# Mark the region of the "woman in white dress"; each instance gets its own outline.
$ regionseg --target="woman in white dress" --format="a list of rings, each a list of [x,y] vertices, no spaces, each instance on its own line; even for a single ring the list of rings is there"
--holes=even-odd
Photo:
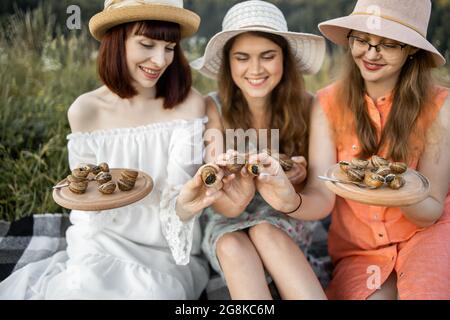
[[[14,273],[0,284],[0,299],[198,299],[205,287],[209,276],[206,262],[200,258],[200,243],[201,235],[197,217],[202,210],[214,202],[220,193],[211,189],[206,196],[199,171],[202,161],[203,144],[202,139],[206,119],[204,102],[200,94],[192,90],[190,69],[179,46],[180,39],[196,33],[200,20],[196,14],[183,8],[183,0],[158,1],[106,0],[104,10],[90,19],[91,34],[101,42],[98,61],[99,75],[105,85],[76,99],[67,113],[72,131],[68,138],[69,163],[71,169],[82,163],[98,164],[105,161],[112,167],[137,169],[147,173],[154,178],[154,189],[149,196],[131,206],[99,212],[72,211],[70,217],[72,225],[67,232],[67,249],[46,260],[30,264]]]

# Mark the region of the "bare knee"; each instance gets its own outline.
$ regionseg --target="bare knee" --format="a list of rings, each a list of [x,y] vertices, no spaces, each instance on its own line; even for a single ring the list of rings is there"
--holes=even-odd
[[[250,249],[252,249],[250,245],[251,245],[247,235],[242,232],[232,232],[224,235],[217,241],[216,248],[216,253],[220,261],[221,260],[227,260],[239,262],[242,258],[248,255]]]
[[[271,224],[267,223],[262,223],[257,225],[250,228],[249,232],[249,236],[252,241],[257,248],[262,246],[267,247],[271,247],[275,246],[279,248],[286,246],[292,242],[291,238],[282,230]]]

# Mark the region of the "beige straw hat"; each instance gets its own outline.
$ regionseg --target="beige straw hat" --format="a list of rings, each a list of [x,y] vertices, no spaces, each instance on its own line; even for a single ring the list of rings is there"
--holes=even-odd
[[[254,0],[241,2],[235,5],[227,12],[222,24],[222,31],[212,37],[207,46],[203,57],[191,62],[191,67],[199,71],[204,75],[211,78],[216,79],[222,63],[223,49],[227,41],[240,34],[250,31],[259,31],[278,35],[284,37],[291,46],[292,52],[298,63],[300,71],[305,74],[313,74],[320,70],[325,54],[326,48],[324,38],[320,36],[311,34],[303,33],[289,32],[286,20],[282,12],[274,5],[264,1]]]
[[[348,45],[347,36],[351,29],[372,34],[382,37],[391,39],[431,52],[433,55],[436,67],[444,65],[447,61],[432,44],[426,39],[428,26],[430,19],[432,5],[430,0],[359,0],[351,14],[347,16],[323,22],[319,24],[319,28],[323,35],[333,42],[339,45]]]
[[[94,38],[100,41],[106,31],[115,26],[121,24],[131,22],[147,20],[152,20],[167,21],[177,23],[181,26],[181,34],[182,38],[188,37],[196,33],[200,24],[200,17],[193,12],[183,8],[183,0],[106,0],[104,4],[104,10],[92,17],[89,23],[89,28]]]

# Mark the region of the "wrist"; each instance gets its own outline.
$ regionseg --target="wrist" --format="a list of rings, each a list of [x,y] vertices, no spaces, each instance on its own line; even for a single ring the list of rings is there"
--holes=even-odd
[[[288,215],[292,214],[299,210],[302,204],[303,200],[300,193],[296,193],[297,197],[295,198],[299,199],[296,201],[298,201],[298,205],[296,205],[295,209],[291,211],[286,211],[288,212],[284,211],[282,212],[283,214]]]

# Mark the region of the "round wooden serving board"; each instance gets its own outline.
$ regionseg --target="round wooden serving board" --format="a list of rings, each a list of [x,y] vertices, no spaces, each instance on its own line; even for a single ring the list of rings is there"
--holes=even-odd
[[[65,208],[74,210],[91,211],[98,211],[114,209],[126,206],[135,203],[150,194],[153,188],[153,180],[147,173],[140,171],[134,188],[130,191],[124,192],[117,187],[114,193],[110,195],[105,195],[97,190],[99,184],[95,181],[90,181],[86,193],[79,195],[71,192],[68,187],[53,190],[53,198],[56,203]],[[117,182],[120,177],[121,172],[127,169],[109,169],[114,182]],[[67,184],[67,180],[65,179],[57,183],[57,186]],[[91,173],[89,177],[93,177]]]
[[[378,189],[372,190],[364,189],[354,185],[335,182],[325,181],[325,186],[337,195],[347,199],[370,205],[386,207],[392,207],[409,206],[420,202],[428,197],[430,190],[430,184],[427,178],[415,170],[409,169],[402,175],[406,181],[406,183],[404,187],[398,190],[392,190],[386,185]],[[324,176],[341,180],[349,180],[344,172],[342,172],[338,163],[328,169]]]

